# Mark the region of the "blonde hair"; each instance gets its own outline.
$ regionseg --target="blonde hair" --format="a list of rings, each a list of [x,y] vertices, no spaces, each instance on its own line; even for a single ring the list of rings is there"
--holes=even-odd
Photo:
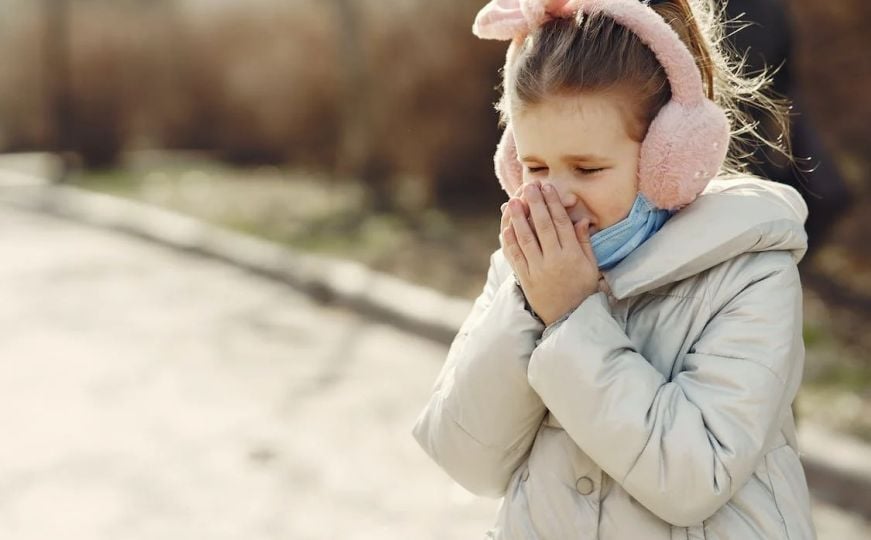
[[[606,92],[628,98],[631,106],[626,118],[629,135],[640,143],[658,112],[672,97],[666,74],[653,53],[636,35],[607,16],[600,14],[572,19],[557,18],[546,23],[517,43],[507,70],[503,71],[502,94],[495,106],[500,115],[500,126],[506,126],[513,108],[520,110],[541,102],[549,95],[570,95],[586,92]],[[794,162],[789,141],[789,100],[770,91],[773,72],[768,70],[755,74],[744,74],[745,57],[739,57],[725,40],[725,29],[735,21],[725,21],[724,7],[716,8],[711,0],[664,0],[651,7],[669,24],[692,53],[702,76],[706,95],[725,110],[731,126],[730,148],[721,174],[747,174],[747,162],[757,147],[766,146]],[[765,111],[782,135],[769,141],[748,111],[748,107]]]

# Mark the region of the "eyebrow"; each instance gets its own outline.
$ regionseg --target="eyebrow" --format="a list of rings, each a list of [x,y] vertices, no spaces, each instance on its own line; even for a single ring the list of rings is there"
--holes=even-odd
[[[574,154],[570,155],[566,155],[562,156],[562,161],[604,161],[608,160],[605,157],[594,154],[583,154],[579,155]],[[520,158],[522,162],[523,161],[535,161],[542,162],[544,161],[534,155],[528,155]]]

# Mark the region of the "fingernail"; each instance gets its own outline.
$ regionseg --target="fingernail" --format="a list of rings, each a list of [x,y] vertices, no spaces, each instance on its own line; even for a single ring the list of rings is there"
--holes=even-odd
[[[553,191],[553,187],[549,184],[547,184],[542,187],[543,191],[547,193],[551,193]]]
[[[508,205],[508,203],[503,203],[500,208],[500,210],[503,214]]]

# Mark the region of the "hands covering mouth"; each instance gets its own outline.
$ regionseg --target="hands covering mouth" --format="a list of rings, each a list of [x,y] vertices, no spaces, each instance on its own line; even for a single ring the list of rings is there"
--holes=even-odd
[[[593,217],[589,215],[589,212],[583,212],[583,208],[578,209],[582,210],[575,215],[569,215],[573,226],[578,224],[585,219],[586,219],[590,222],[589,229],[588,228],[590,237],[599,231],[597,224]],[[528,203],[523,196],[523,185],[513,195],[514,198],[518,198],[523,204],[523,209],[528,222],[534,233],[535,231],[535,226],[531,215],[531,211]],[[502,205],[501,209],[504,213],[508,205],[508,202]]]
[[[549,185],[540,186],[537,182],[521,188],[526,197],[513,197],[503,207],[500,238],[500,243],[526,298],[534,313],[546,325],[551,324],[598,290],[598,282],[601,276],[590,239],[590,218],[585,217],[575,224],[562,204],[559,194]]]

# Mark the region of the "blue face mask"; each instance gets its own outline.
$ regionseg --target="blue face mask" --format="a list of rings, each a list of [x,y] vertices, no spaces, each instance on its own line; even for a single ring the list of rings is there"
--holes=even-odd
[[[628,216],[619,222],[595,233],[591,238],[591,245],[598,262],[599,269],[604,271],[611,269],[658,231],[673,214],[667,210],[658,209],[639,192]]]

